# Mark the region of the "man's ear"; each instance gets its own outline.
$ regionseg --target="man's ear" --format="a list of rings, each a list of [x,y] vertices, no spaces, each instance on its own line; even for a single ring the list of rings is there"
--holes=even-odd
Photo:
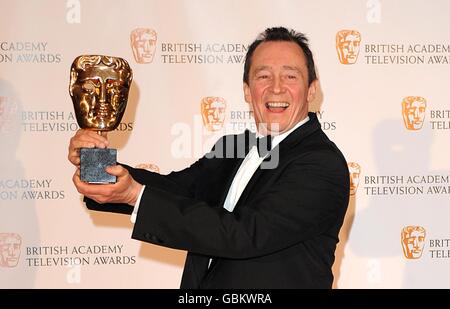
[[[245,82],[243,84],[244,98],[246,102],[250,104],[252,102],[251,97],[251,93],[249,85]]]
[[[314,99],[315,98],[318,86],[318,79],[315,79],[310,85],[308,89],[307,100],[308,103],[311,103]]]

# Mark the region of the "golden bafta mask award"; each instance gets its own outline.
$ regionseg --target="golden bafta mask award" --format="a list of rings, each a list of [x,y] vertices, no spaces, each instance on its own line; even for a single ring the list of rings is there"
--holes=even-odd
[[[119,125],[125,111],[132,79],[132,71],[127,61],[121,58],[101,55],[81,55],[74,60],[71,67],[69,92],[72,99],[77,121],[80,128],[95,131],[100,134],[104,131],[112,131]],[[107,173],[104,168],[116,164],[118,150],[109,148],[102,149],[98,148],[80,148],[80,177],[82,181],[89,183],[116,183],[116,177]]]

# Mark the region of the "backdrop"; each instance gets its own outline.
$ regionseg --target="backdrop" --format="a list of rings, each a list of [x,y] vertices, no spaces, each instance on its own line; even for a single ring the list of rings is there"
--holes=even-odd
[[[243,60],[247,47],[264,28],[280,25],[295,29],[309,36],[320,80],[320,94],[309,110],[317,112],[324,131],[341,148],[349,163],[352,194],[333,269],[336,288],[449,288],[450,228],[450,160],[449,156],[450,114],[449,100],[450,46],[450,1],[403,0],[399,1],[365,0],[330,1],[266,0],[179,0],[157,1],[49,0],[0,0],[0,121],[1,154],[0,167],[0,288],[178,288],[186,252],[143,243],[130,239],[132,227],[128,216],[87,211],[71,181],[74,168],[67,160],[67,149],[70,138],[78,128],[68,90],[70,66],[75,57],[82,54],[103,54],[125,58],[133,68],[134,78],[125,115],[118,129],[109,133],[111,147],[117,148],[119,161],[165,174],[186,167],[202,155],[219,136],[254,127],[251,113],[243,98],[242,87]]]

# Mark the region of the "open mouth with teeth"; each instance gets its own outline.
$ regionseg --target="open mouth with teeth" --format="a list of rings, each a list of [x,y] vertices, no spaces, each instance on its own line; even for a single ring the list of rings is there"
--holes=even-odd
[[[290,104],[286,102],[267,102],[265,105],[267,109],[271,112],[276,113],[280,113],[284,111],[288,108]]]

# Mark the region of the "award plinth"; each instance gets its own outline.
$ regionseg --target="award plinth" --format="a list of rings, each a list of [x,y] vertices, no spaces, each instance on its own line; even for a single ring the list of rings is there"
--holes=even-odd
[[[116,183],[116,176],[107,173],[105,170],[105,167],[115,165],[117,162],[117,150],[110,148],[80,148],[80,179],[85,182],[92,183],[102,184],[103,183]]]

